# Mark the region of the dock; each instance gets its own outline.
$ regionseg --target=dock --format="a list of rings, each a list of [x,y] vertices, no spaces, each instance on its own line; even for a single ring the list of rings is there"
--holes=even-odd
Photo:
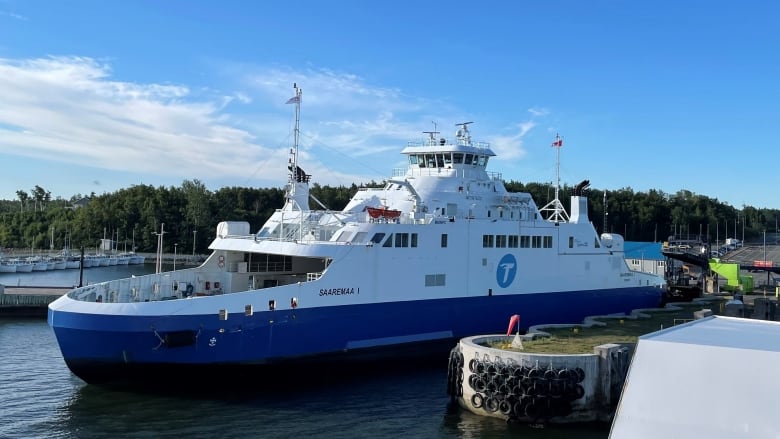
[[[12,287],[0,285],[0,318],[45,318],[47,315],[48,305],[72,289],[68,287],[54,287],[38,286]]]

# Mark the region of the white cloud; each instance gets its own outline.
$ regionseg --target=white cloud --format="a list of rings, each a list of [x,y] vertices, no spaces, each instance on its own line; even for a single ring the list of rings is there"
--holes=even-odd
[[[444,127],[469,115],[447,103],[406,95],[400,89],[373,86],[358,75],[314,68],[298,71],[284,67],[243,66],[225,72],[243,86],[244,91],[194,90],[182,84],[137,83],[112,79],[110,64],[83,57],[53,57],[27,60],[0,59],[0,152],[139,174],[154,181],[153,175],[193,179],[193,169],[225,184],[271,184],[280,187],[286,179],[285,163],[292,138],[292,106],[283,104],[293,95],[292,82],[303,86],[300,164],[322,184],[347,184],[385,178],[392,167],[403,163],[399,152],[408,140],[423,140],[422,130],[431,130],[431,120],[441,121]],[[523,137],[538,124],[534,119],[546,114],[543,110],[531,109],[532,120],[515,124],[511,134],[488,139],[503,161],[524,157]],[[492,128],[483,122],[481,132],[489,132]]]
[[[190,89],[181,85],[140,84],[110,80],[110,67],[91,59],[75,57],[54,57],[21,61],[0,59],[0,102],[0,149],[7,153],[82,164],[88,163],[96,167],[119,170],[133,170],[140,173],[167,174],[196,165],[214,172],[242,172],[238,168],[216,158],[228,153],[237,159],[234,164],[258,158],[260,151],[249,132],[230,126],[219,111],[219,102],[200,102],[190,98]]]
[[[523,138],[532,129],[537,125],[534,121],[525,121],[514,127],[515,133],[508,135],[491,137],[490,142],[492,148],[501,159],[507,161],[519,159],[525,156],[527,152],[524,147]]]
[[[0,16],[5,16],[14,19],[22,21],[28,21],[28,18],[25,16],[11,12],[7,11],[0,11]]]

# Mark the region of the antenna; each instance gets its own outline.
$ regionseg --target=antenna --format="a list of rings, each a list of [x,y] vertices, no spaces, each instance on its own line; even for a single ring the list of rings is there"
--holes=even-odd
[[[562,204],[559,199],[560,183],[560,152],[563,142],[562,138],[556,133],[556,137],[551,146],[557,148],[556,165],[556,174],[555,197],[552,201],[543,207],[540,211],[543,212],[551,212],[550,216],[546,220],[551,221],[556,223],[563,222],[568,222],[568,216],[563,205]]]
[[[440,133],[437,131],[423,131],[424,134],[428,134],[429,146],[431,145],[435,145],[436,143],[435,135]]]
[[[603,196],[603,207],[604,211],[603,228],[602,233],[607,233],[608,231],[607,225],[608,215],[607,196],[607,192],[605,188]]]
[[[455,124],[455,126],[461,127],[456,131],[456,138],[464,145],[471,145],[471,138],[470,133],[468,129],[468,125],[473,123],[473,120],[468,122],[464,122]]]

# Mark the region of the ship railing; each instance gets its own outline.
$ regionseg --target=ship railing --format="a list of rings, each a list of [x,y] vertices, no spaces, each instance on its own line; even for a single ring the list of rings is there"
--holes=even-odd
[[[184,297],[187,292],[187,285],[193,285],[189,293],[194,293],[202,286],[199,277],[203,277],[203,273],[194,268],[156,274],[152,274],[97,283],[78,288],[68,293],[69,297],[75,300],[96,302],[117,303],[147,302],[154,301],[176,299]]]
[[[442,145],[438,140],[433,142],[429,139],[422,141],[407,141],[407,147],[426,147],[439,148],[447,145]],[[481,141],[476,142],[464,139],[459,139],[454,143],[460,146],[466,146],[473,147],[479,149],[490,149],[490,143]],[[449,143],[450,145],[453,143]]]
[[[392,178],[402,178],[408,175],[416,177],[434,176],[439,177],[467,177],[466,174],[469,169],[459,168],[442,168],[438,167],[434,168],[413,168],[393,168],[392,173]],[[489,179],[495,181],[503,181],[502,173],[485,171]]]

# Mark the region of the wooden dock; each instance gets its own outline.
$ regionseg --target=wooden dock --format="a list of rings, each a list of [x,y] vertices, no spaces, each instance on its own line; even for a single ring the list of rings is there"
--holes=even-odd
[[[39,287],[35,286],[21,287],[11,287],[0,285],[0,318],[7,317],[17,318],[20,317],[26,317],[45,318],[47,314],[48,305],[72,289],[68,287]]]

